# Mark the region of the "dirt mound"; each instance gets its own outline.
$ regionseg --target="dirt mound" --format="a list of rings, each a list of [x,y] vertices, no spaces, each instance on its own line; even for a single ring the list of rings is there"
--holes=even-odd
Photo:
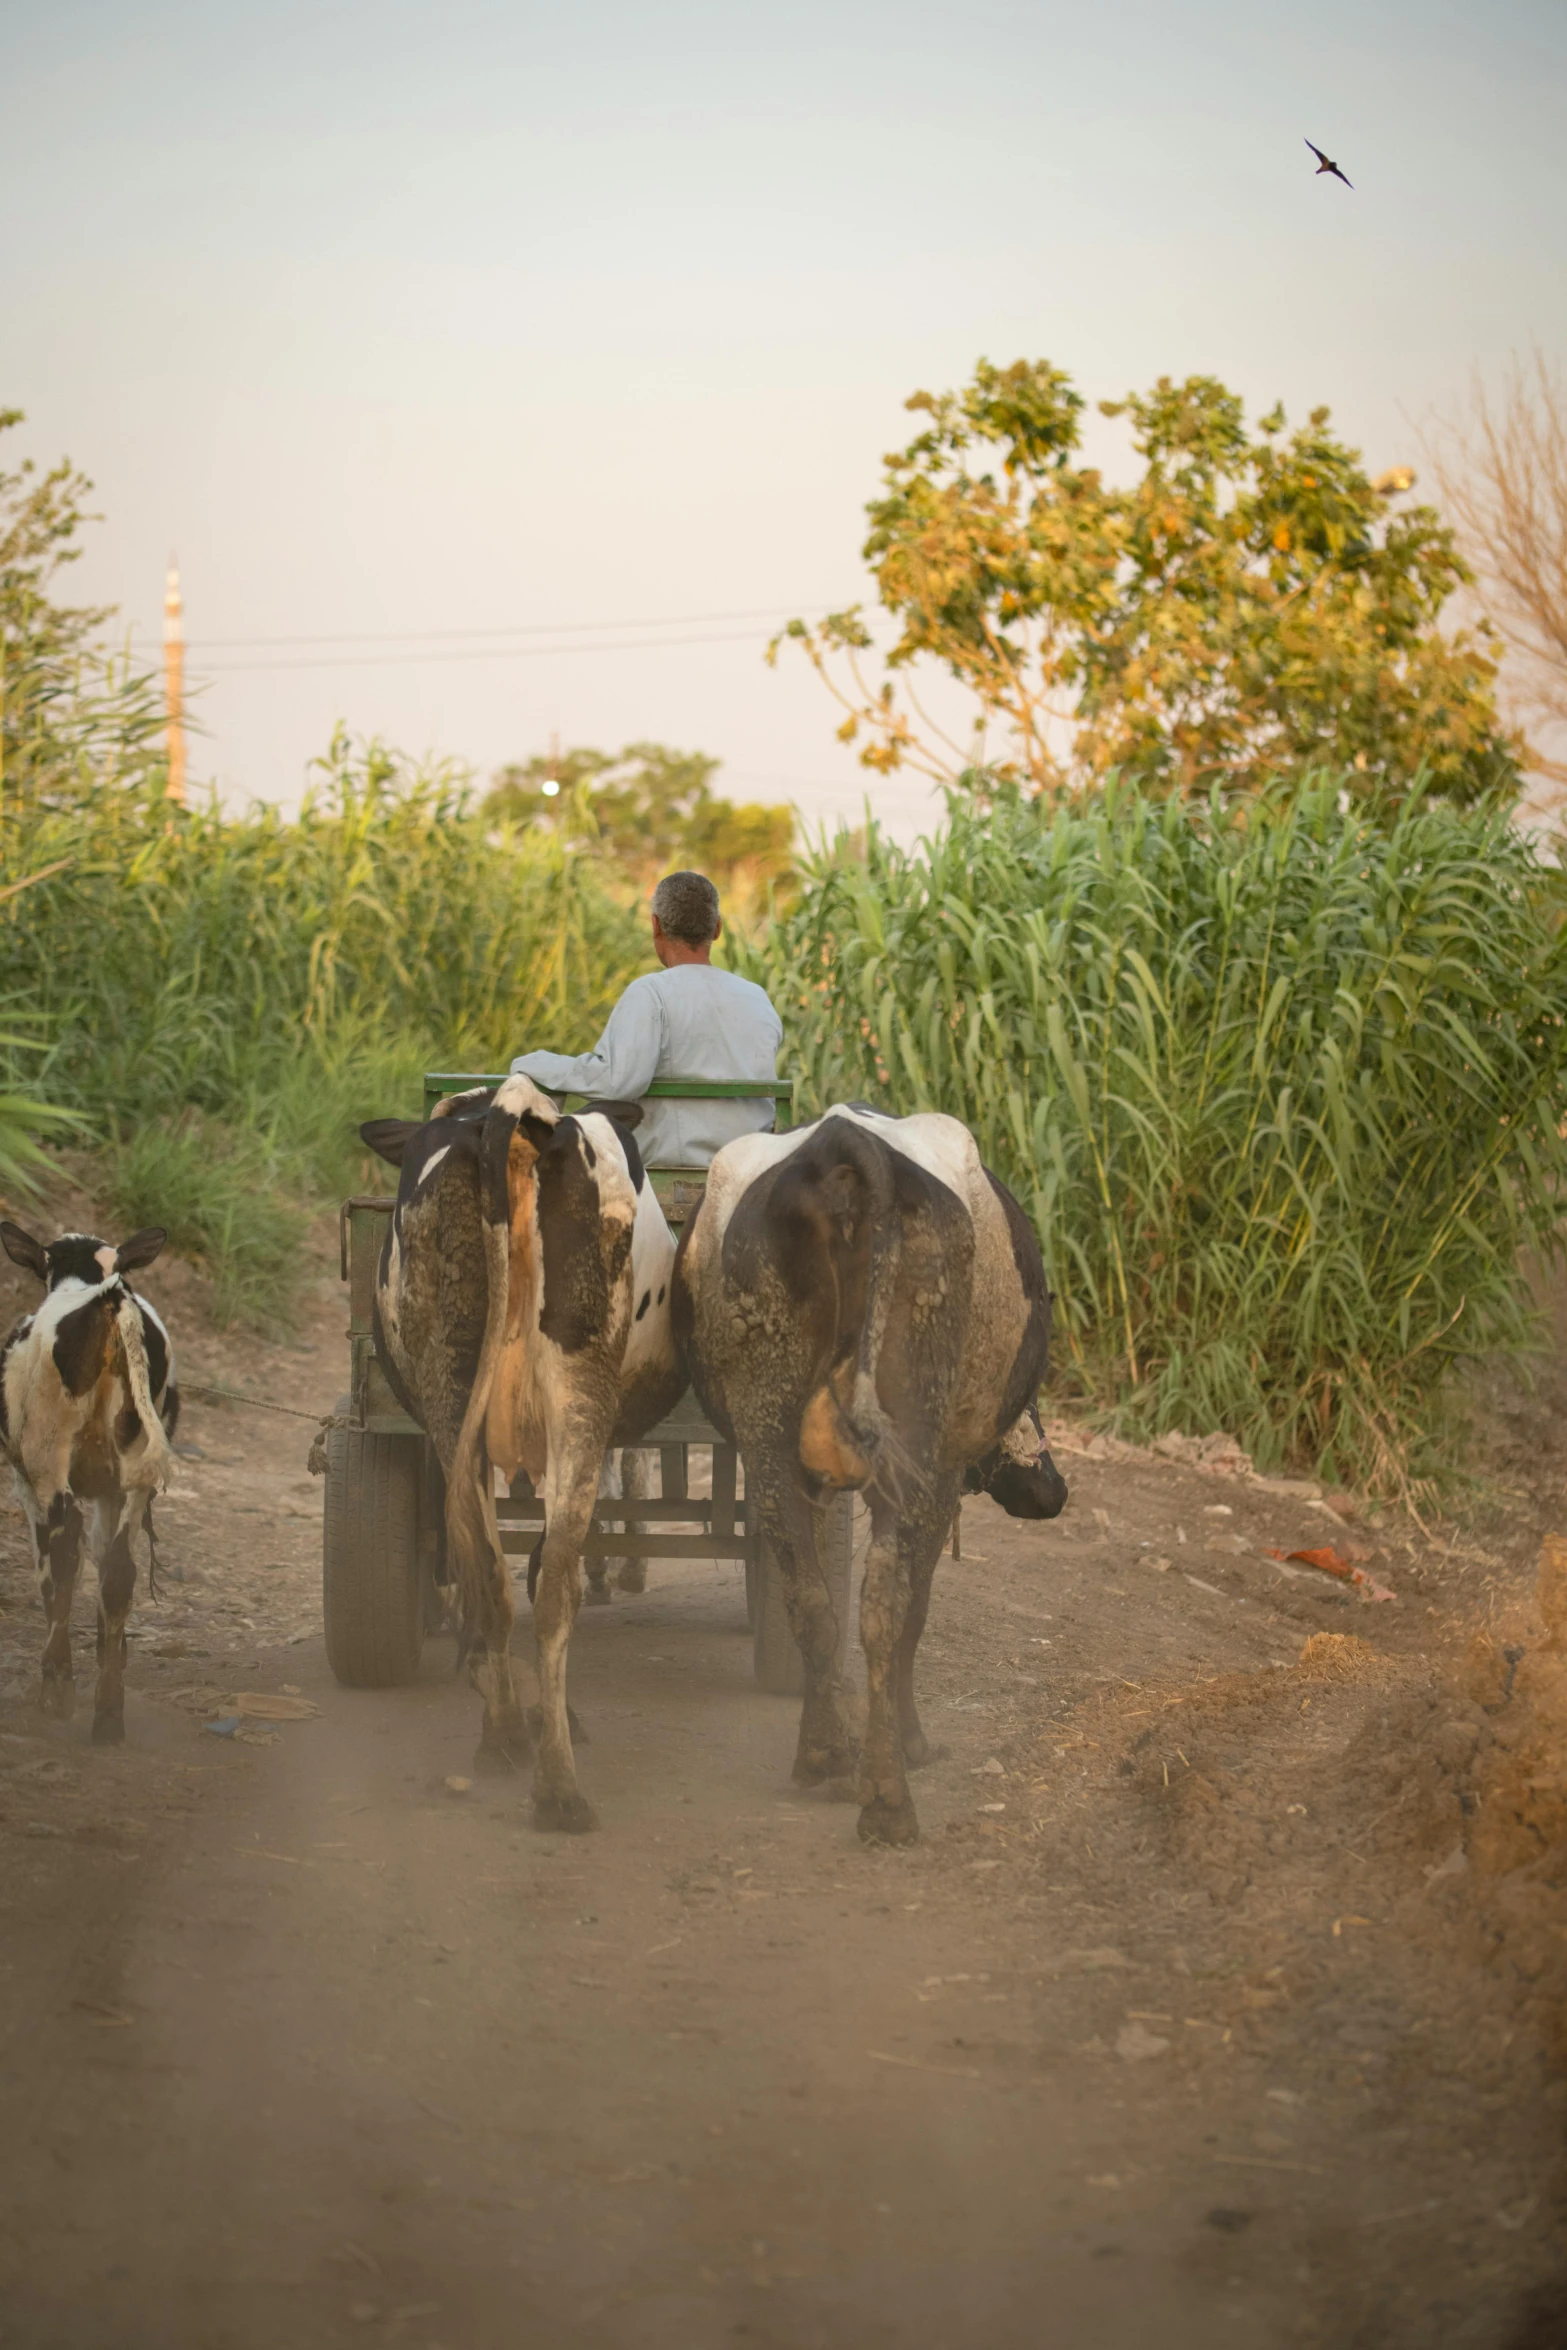
[[[1386,1661],[1364,1641],[1353,1635],[1320,1632],[1308,1638],[1300,1652],[1297,1669],[1304,1675],[1326,1681],[1359,1683],[1385,1681],[1389,1675]]]
[[[1383,1964],[1421,1983],[1420,2002],[1454,2007],[1468,1982],[1498,2025],[1567,2064],[1567,1540],[1549,1535],[1541,1549],[1535,1604],[1509,1624],[1479,1633],[1446,1668],[1386,1655],[1354,1635],[1315,1633],[1288,1667],[1167,1689],[1118,1690],[1085,1709],[1083,1744],[1107,1747],[1122,1733],[1115,1774],[1146,1799],[1172,1871],[1200,1885],[1216,1908],[1241,1911],[1271,1935],[1319,1937],[1375,1925],[1396,1935]]]

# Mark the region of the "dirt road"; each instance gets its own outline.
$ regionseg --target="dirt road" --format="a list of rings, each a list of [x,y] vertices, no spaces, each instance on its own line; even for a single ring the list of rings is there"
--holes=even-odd
[[[1274,1490],[1149,1459],[1068,1457],[1069,1512],[1045,1529],[966,1509],[963,1562],[943,1567],[923,1655],[927,1724],[946,1752],[915,1784],[926,1837],[908,1854],[862,1851],[851,1810],[790,1789],[793,1707],[754,1690],[737,1569],[654,1567],[650,1593],[580,1617],[571,1668],[599,1834],[574,1841],[531,1832],[524,1787],[467,1777],[478,1711],[439,1640],[409,1690],[352,1695],[330,1682],[318,1632],[319,1487],[304,1475],[304,1424],[193,1407],[164,1540],[186,1579],[137,1616],[124,1749],[104,1752],[31,1710],[38,1635],[17,1521],[9,1521],[0,1584],[0,2343],[36,2350],[306,2350],[355,2342],[482,2350],[534,2339],[606,2350],[919,2344],[919,2350],[1429,2344],[1524,2350],[1567,2341],[1561,2213],[1563,1673],[1528,1593],[1537,1534],[1561,1514],[1562,1460],[1543,1406],[1521,1432],[1532,1498],[1458,1536],[1354,1529],[1396,1601],[1370,1606],[1261,1554],[1348,1536],[1310,1489]],[[196,1278],[177,1266],[149,1277],[192,1375],[250,1381],[276,1399],[325,1410],[339,1386],[339,1307],[323,1274],[301,1350],[259,1349],[211,1333]],[[296,1692],[319,1712],[225,1740],[205,1721],[238,1691]],[[90,1612],[80,1605],[78,1671],[90,1671]]]

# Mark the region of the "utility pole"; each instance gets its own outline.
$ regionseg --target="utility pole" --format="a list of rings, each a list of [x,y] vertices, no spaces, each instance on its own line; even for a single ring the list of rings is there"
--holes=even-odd
[[[167,575],[164,611],[164,667],[167,720],[168,798],[180,806],[185,802],[186,755],[183,715],[184,651],[182,601],[177,563],[172,559]]]

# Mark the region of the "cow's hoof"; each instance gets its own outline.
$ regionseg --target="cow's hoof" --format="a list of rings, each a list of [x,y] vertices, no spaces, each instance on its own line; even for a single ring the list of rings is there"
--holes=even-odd
[[[919,1825],[913,1804],[905,1798],[902,1804],[894,1805],[879,1797],[862,1808],[857,1825],[859,1839],[865,1843],[901,1847],[909,1846],[919,1841]]]
[[[520,1712],[499,1726],[486,1716],[474,1758],[475,1772],[488,1775],[507,1775],[531,1764],[533,1751],[526,1718]]]
[[[617,1586],[623,1593],[638,1594],[646,1591],[646,1569],[642,1564],[627,1564],[621,1567],[616,1579]]]
[[[533,1825],[540,1830],[579,1834],[594,1830],[598,1824],[595,1812],[579,1790],[572,1788],[554,1794],[536,1793],[533,1810]]]
[[[612,1604],[611,1594],[606,1584],[602,1582],[589,1582],[584,1595],[584,1604],[589,1607],[606,1607]]]
[[[945,1747],[931,1741],[921,1731],[904,1740],[903,1751],[906,1766],[911,1769],[923,1767],[945,1758],[947,1751]]]
[[[125,1737],[124,1721],[121,1715],[100,1714],[95,1716],[91,1731],[91,1742],[95,1745],[110,1745],[122,1743]]]
[[[61,1676],[48,1675],[40,1682],[39,1705],[42,1712],[55,1718],[69,1720],[75,1711],[76,1695],[74,1680]]]
[[[851,1744],[832,1748],[804,1748],[798,1752],[791,1775],[795,1784],[808,1787],[855,1777],[859,1757]]]

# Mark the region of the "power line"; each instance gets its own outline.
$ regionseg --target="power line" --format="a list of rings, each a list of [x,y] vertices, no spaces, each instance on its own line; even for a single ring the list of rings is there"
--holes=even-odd
[[[525,645],[428,652],[366,654],[292,660],[200,665],[202,676],[215,678],[274,672],[393,665],[401,667],[459,662],[526,659],[585,653],[608,653],[637,650],[670,650],[726,644],[755,646],[754,634],[731,633],[673,638],[609,639],[557,645]]]
[[[514,624],[482,628],[388,632],[319,632],[302,635],[218,638],[202,637],[187,640],[191,646],[202,649],[263,649],[322,644],[382,644],[468,641],[505,636],[560,635],[647,628],[682,627],[768,619],[791,615],[798,610],[828,610],[820,600],[804,600],[794,605],[779,603],[763,608],[683,615],[658,615],[616,620],[600,619],[590,622]]]

